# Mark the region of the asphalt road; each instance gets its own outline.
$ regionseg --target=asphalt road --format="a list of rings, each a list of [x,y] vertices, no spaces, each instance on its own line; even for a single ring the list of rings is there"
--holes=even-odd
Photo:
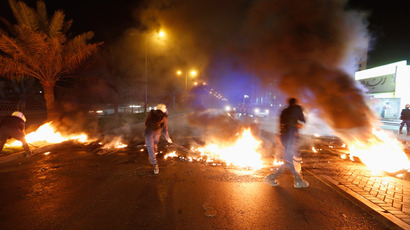
[[[145,153],[130,150],[99,156],[82,147],[67,147],[53,151],[48,155],[40,155],[3,164],[0,168],[0,229],[385,229],[387,228],[359,207],[311,175],[304,176],[310,183],[310,187],[305,189],[294,189],[292,176],[288,174],[280,178],[280,187],[271,187],[263,182],[263,177],[270,171],[266,169],[252,173],[237,169],[206,165],[198,162],[192,163],[174,159],[160,160],[160,175],[154,175],[148,161]]]
[[[305,179],[310,182],[310,187],[302,189],[293,188],[293,177],[288,173],[279,179],[280,186],[272,187],[262,182],[264,177],[271,171],[268,167],[256,172],[230,167],[208,165],[204,163],[181,161],[177,159],[160,159],[160,175],[154,175],[145,153],[132,146],[126,149],[99,156],[91,146],[68,144],[55,147],[49,155],[39,154],[31,158],[25,158],[5,163],[0,165],[0,229],[388,229],[387,227],[353,202],[323,183],[313,175],[305,173]],[[174,125],[182,127],[186,123],[181,121],[181,117],[175,117]]]

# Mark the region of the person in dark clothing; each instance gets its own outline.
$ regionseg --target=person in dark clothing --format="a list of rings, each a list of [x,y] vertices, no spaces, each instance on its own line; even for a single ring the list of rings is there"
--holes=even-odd
[[[23,147],[25,151],[25,156],[28,157],[32,156],[32,152],[30,151],[29,147],[25,138],[25,125],[26,119],[23,113],[18,111],[15,111],[9,116],[4,117],[0,124],[0,151],[2,150],[7,140],[8,139],[13,138],[21,142]]]
[[[404,126],[405,125],[406,125],[407,133],[407,135],[410,135],[410,104],[406,104],[405,107],[405,109],[402,109],[400,118],[402,121],[402,122],[399,129],[399,134],[403,134],[402,130]]]
[[[285,158],[284,156],[285,163],[278,170],[278,171],[265,177],[265,182],[273,186],[279,185],[276,179],[280,173],[281,174],[287,166],[293,174],[294,178],[294,187],[299,188],[308,187],[309,183],[302,178],[301,171],[301,159],[300,154],[296,149],[296,143],[299,134],[298,130],[303,126],[300,122],[305,123],[305,119],[302,107],[296,104],[296,98],[291,98],[288,100],[289,106],[282,111],[280,117],[280,139],[282,144],[285,151]]]
[[[159,173],[159,169],[157,161],[155,154],[157,151],[157,145],[159,141],[161,134],[161,132],[169,143],[173,143],[170,137],[169,138],[167,119],[167,107],[163,104],[158,104],[156,110],[151,110],[148,115],[145,122],[145,139],[146,147],[148,151],[150,162],[154,167],[154,173],[157,174]]]

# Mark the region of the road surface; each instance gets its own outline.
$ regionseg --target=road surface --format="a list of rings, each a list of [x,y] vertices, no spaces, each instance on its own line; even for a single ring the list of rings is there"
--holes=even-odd
[[[159,155],[160,175],[154,175],[146,153],[140,151],[136,145],[121,150],[110,152],[96,151],[95,146],[69,143],[55,146],[48,155],[40,153],[33,157],[15,160],[0,165],[0,229],[388,229],[387,226],[341,194],[328,186],[311,174],[305,173],[305,179],[310,182],[310,187],[302,189],[293,188],[293,178],[289,172],[279,179],[280,187],[271,187],[263,182],[263,178],[272,171],[270,166],[257,171],[219,165],[214,166],[201,162],[189,162],[176,159],[164,159]],[[169,118],[174,138],[176,129],[185,129],[184,135],[192,134],[182,116]],[[137,125],[137,131],[142,125]]]

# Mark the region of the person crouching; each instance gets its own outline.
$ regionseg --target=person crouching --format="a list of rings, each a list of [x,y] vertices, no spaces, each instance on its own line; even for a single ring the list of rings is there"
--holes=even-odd
[[[159,174],[159,169],[155,153],[157,152],[157,146],[162,132],[164,136],[168,143],[172,143],[170,136],[169,138],[167,119],[168,114],[167,113],[167,107],[163,104],[158,104],[155,110],[151,110],[148,115],[145,122],[145,142],[148,153],[149,154],[150,162],[154,167],[154,174]]]
[[[22,146],[25,151],[25,156],[28,157],[32,156],[32,152],[30,150],[25,137],[26,133],[25,132],[25,125],[26,119],[23,113],[18,111],[15,111],[10,115],[3,118],[0,124],[0,151],[2,150],[7,140],[8,139],[13,138],[21,142],[22,142]]]

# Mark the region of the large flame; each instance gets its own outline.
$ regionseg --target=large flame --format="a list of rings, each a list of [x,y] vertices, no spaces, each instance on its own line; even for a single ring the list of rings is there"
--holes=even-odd
[[[204,160],[204,159],[208,162],[217,162],[221,161],[226,163],[228,165],[237,166],[257,170],[262,168],[263,164],[260,153],[258,152],[260,148],[261,142],[254,137],[253,136],[250,129],[244,129],[242,133],[238,134],[238,139],[233,143],[215,143],[209,144],[201,148],[195,149],[190,150],[199,154],[197,155],[193,154],[192,156],[188,156],[187,159],[190,161],[198,160],[196,161]],[[176,157],[176,153],[172,151],[172,153],[165,155],[165,159],[169,157]]]
[[[59,143],[70,140],[75,140],[83,143],[88,141],[88,139],[87,135],[83,133],[79,134],[69,135],[63,135],[59,132],[57,131],[55,127],[52,126],[52,122],[48,122],[39,127],[36,131],[27,134],[26,136],[26,140],[29,144],[33,144],[37,142],[41,142],[46,144],[50,144]],[[7,144],[7,146],[21,146],[21,142],[16,140],[16,141]]]
[[[384,131],[374,129],[372,138],[366,142],[361,141],[357,140],[352,143],[348,145],[350,154],[350,157],[353,161],[353,157],[357,157],[372,170],[377,171],[383,171],[391,173],[394,173],[402,170],[406,170],[410,169],[410,163],[408,158],[403,149],[404,149],[401,143],[396,139]]]

